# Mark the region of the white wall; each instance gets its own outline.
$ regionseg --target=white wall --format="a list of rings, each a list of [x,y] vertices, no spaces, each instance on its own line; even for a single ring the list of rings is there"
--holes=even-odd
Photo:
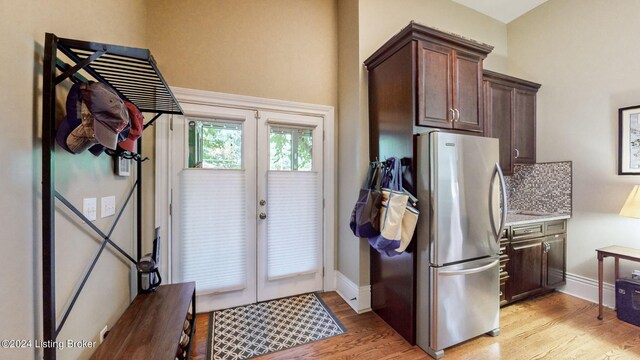
[[[142,1],[118,0],[81,2],[64,0],[50,1],[35,0],[21,1],[0,0],[0,62],[3,66],[0,76],[0,106],[3,112],[3,129],[0,133],[0,166],[4,174],[0,177],[0,239],[0,339],[41,339],[41,184],[41,125],[42,61],[44,34],[49,31],[65,37],[144,47],[145,43],[144,21],[146,10]],[[129,269],[118,257],[106,252],[97,265],[95,270],[60,336],[62,339],[95,340],[100,329],[106,324],[112,325],[129,303]],[[77,206],[82,206],[81,197],[116,195],[119,205],[130,184],[130,179],[114,179],[110,162],[106,156],[96,159],[88,153],[76,156],[57,153],[57,179],[60,191]],[[99,246],[93,235],[68,221],[63,211],[58,213],[57,241],[59,245],[57,255],[57,302],[59,315]],[[119,244],[129,250],[133,222],[125,220],[113,236]],[[33,349],[9,350],[0,348],[0,359],[27,359],[37,357]],[[88,358],[92,350],[79,349],[60,351],[60,359]],[[64,87],[59,87],[58,107],[63,110],[65,100]],[[110,222],[110,218],[95,223],[104,230]],[[124,218],[132,219],[129,211]]]
[[[348,222],[354,199],[354,190],[353,186],[359,175],[359,171],[354,172],[353,157],[368,156],[368,136],[360,130],[368,124],[368,120],[363,119],[361,106],[363,94],[360,88],[361,67],[359,59],[359,0],[340,0],[338,4],[338,115],[338,174],[339,186],[337,231],[338,235],[338,270],[347,277],[355,281],[361,279],[361,257],[368,257],[368,244],[351,235]],[[355,283],[363,284],[362,280]]]
[[[337,5],[335,0],[300,1],[296,0],[244,0],[240,1],[224,0],[194,0],[177,2],[168,0],[147,0],[148,12],[148,33],[149,45],[166,78],[173,86],[252,96],[335,106],[337,93]]]
[[[618,214],[633,184],[640,184],[640,176],[617,176],[618,122],[618,108],[640,104],[640,47],[637,17],[640,12],[640,2],[635,0],[604,1],[600,0],[551,0],[508,24],[509,74],[542,83],[537,102],[537,158],[539,162],[562,160],[573,160],[573,216],[568,225],[567,272],[597,280],[597,265],[595,249],[613,244],[640,248],[640,219],[621,218]],[[632,268],[640,269],[640,265],[622,261],[623,267],[622,275],[627,275]],[[613,282],[612,265],[606,264],[606,281]]]

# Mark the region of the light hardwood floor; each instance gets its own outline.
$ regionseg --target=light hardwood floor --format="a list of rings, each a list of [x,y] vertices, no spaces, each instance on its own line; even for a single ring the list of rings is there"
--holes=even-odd
[[[568,295],[556,292],[507,306],[501,310],[501,335],[495,338],[484,335],[445,350],[445,360],[462,359],[477,360],[520,359],[640,359],[640,328],[617,319],[614,311],[605,308],[604,321],[597,320],[597,305]],[[260,357],[259,359],[430,359],[419,347],[410,345],[372,312],[357,315],[335,292],[323,293],[322,297],[349,331],[346,334]],[[208,314],[198,315],[192,359],[205,360],[208,328]]]

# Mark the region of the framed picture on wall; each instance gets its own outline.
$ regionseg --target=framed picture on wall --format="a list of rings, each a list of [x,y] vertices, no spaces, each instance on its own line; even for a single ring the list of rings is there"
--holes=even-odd
[[[618,166],[618,175],[640,175],[640,105],[636,106],[628,107],[619,109],[619,143]]]

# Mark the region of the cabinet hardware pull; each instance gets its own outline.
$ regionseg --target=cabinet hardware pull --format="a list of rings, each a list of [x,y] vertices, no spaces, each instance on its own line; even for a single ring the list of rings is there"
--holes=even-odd
[[[455,120],[455,112],[453,108],[452,108],[449,110],[451,114],[451,116],[449,121],[453,123]]]
[[[460,118],[460,113],[458,109],[454,109],[455,116],[454,117],[454,121],[459,122]]]
[[[516,154],[515,153],[515,158],[519,158],[519,151],[516,147],[516,149],[514,149]]]

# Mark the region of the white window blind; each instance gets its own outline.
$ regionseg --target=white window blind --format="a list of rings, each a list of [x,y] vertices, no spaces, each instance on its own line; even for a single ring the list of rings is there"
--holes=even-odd
[[[181,174],[180,189],[181,208],[180,249],[180,281],[196,281],[199,294],[245,289],[247,278],[247,211],[244,170],[183,170]]]
[[[308,273],[313,273],[319,270],[321,245],[321,231],[323,223],[319,193],[320,182],[318,173],[314,172],[284,171],[268,171],[268,196],[267,265],[267,276],[270,280]]]

